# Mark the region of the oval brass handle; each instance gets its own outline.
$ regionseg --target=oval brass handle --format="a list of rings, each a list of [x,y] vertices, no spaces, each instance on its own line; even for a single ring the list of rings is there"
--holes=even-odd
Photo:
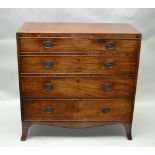
[[[44,87],[44,88],[46,91],[50,91],[54,88],[52,84],[48,83],[46,83]]]
[[[54,109],[52,107],[49,107],[45,108],[45,110],[46,113],[50,113],[54,112]]]
[[[102,112],[105,113],[106,113],[110,112],[110,108],[106,106],[103,108],[102,107]]]
[[[46,49],[52,48],[53,46],[53,44],[49,41],[47,41],[43,43],[43,47]]]
[[[54,63],[50,61],[47,61],[43,63],[44,68],[49,69],[53,67],[54,65]]]
[[[111,42],[107,42],[109,43],[106,43],[106,48],[109,49],[115,49],[115,44]]]
[[[106,84],[104,85],[103,86],[103,90],[109,91],[107,90],[112,90],[112,85],[110,84]]]
[[[114,63],[112,62],[106,62],[105,64],[104,62],[104,67],[108,69],[110,69],[114,67]]]

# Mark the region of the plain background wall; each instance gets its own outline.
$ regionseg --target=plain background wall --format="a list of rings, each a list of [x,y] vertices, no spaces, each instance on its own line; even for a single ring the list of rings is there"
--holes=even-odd
[[[100,138],[100,140],[96,138],[96,143],[93,141],[93,145],[97,144],[101,144],[113,146],[113,145],[128,146],[139,146],[143,145],[150,146],[155,146],[155,124],[153,121],[155,118],[154,112],[155,106],[155,54],[154,50],[155,48],[155,9],[0,9],[0,122],[1,126],[0,130],[0,145],[8,146],[13,145],[33,145],[42,145],[42,143],[38,143],[39,136],[33,137],[30,141],[32,142],[22,144],[19,140],[21,130],[20,121],[19,100],[18,79],[17,66],[16,43],[15,39],[17,30],[24,22],[35,21],[47,22],[51,22],[94,23],[128,23],[132,25],[138,29],[143,35],[140,62],[138,84],[137,89],[136,100],[133,123],[133,136],[134,140],[131,142],[126,141],[123,136],[121,137],[117,136],[119,131],[117,126],[112,129],[109,127],[104,127],[100,129],[87,129],[79,132],[84,132],[83,135],[86,133],[96,132],[107,132],[108,136]],[[50,130],[58,130],[54,128],[51,129],[43,127],[40,129],[34,127],[32,132],[34,131],[33,135],[37,131],[41,133],[48,131],[50,136]],[[59,129],[62,135],[69,134],[74,137],[75,131],[63,129]],[[48,142],[51,142],[54,138],[48,139],[45,133],[44,145],[48,145]],[[67,142],[67,135],[64,143],[68,142],[70,145],[70,138]],[[84,143],[79,142],[78,145],[85,144],[84,138]],[[59,137],[54,137],[56,142]],[[125,131],[121,130],[120,134]],[[115,134],[110,137],[111,133]],[[58,131],[57,135],[61,134]],[[13,138],[8,138],[11,136]],[[69,132],[68,134],[65,133]],[[87,139],[86,142],[87,145]]]

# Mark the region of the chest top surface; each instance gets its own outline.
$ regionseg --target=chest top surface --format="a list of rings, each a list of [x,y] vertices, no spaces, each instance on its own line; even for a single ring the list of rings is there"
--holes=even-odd
[[[125,23],[55,23],[37,22],[26,22],[28,23],[24,23],[21,28],[16,32],[19,33],[54,33],[75,34],[141,34],[137,30],[130,25]]]

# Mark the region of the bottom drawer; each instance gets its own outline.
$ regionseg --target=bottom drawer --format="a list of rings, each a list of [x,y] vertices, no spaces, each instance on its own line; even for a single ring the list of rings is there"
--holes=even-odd
[[[106,99],[102,100],[100,99],[92,100],[86,99],[88,100],[59,100],[55,99],[53,100],[23,100],[22,103],[22,110],[23,114],[22,115],[24,120],[39,121],[55,121],[59,120],[66,121],[114,121],[131,121],[132,118],[133,104],[131,100],[127,100],[123,99],[124,100],[110,99]]]

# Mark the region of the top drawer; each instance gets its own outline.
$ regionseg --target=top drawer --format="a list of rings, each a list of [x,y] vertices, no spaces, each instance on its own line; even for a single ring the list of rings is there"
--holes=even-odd
[[[19,39],[20,47],[20,52],[81,52],[88,51],[86,52],[95,51],[115,51],[122,52],[120,51],[127,52],[133,52],[137,51],[137,40],[118,40],[120,39],[113,40],[99,39],[81,38],[21,38]]]

